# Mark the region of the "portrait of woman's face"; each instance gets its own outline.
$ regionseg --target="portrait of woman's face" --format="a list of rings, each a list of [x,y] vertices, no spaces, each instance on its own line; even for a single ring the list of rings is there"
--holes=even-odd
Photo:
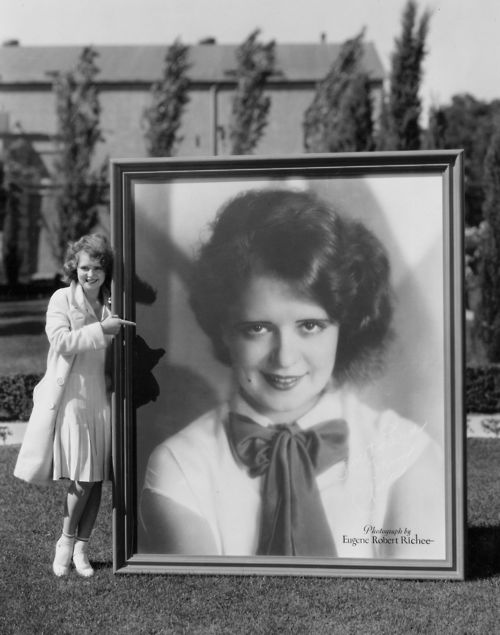
[[[306,413],[315,403],[318,397],[330,380],[334,368],[339,331],[338,326],[330,318],[323,307],[311,299],[299,294],[293,286],[285,281],[266,275],[253,275],[242,292],[238,302],[231,312],[224,339],[229,350],[235,379],[241,394],[256,410],[275,422],[291,421]]]

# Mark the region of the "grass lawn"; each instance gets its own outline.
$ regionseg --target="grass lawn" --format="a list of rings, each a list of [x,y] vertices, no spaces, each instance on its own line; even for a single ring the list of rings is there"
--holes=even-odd
[[[255,634],[398,634],[414,633],[435,634],[500,634],[500,439],[468,439],[468,576],[464,582],[420,580],[362,579],[244,576],[114,575],[112,571],[112,503],[110,486],[105,487],[103,503],[94,535],[91,556],[96,572],[94,578],[85,581],[72,573],[68,578],[58,579],[50,572],[54,543],[59,535],[65,487],[58,484],[45,488],[27,485],[11,476],[19,446],[0,446],[0,635],[104,634]],[[0,307],[0,374],[44,372],[48,346],[44,328],[47,299],[18,302],[1,302]]]
[[[11,475],[19,446],[0,446],[0,631],[3,635],[104,633],[157,634],[161,633],[212,634],[264,633],[331,634],[494,634],[500,632],[500,439],[468,439],[468,544],[469,572],[466,581],[264,577],[258,576],[114,575],[112,569],[111,487],[105,487],[104,499],[93,539],[91,558],[96,569],[95,577],[86,581],[74,574],[59,580],[50,572],[53,546],[60,530],[64,487],[58,484],[45,488],[25,484]]]

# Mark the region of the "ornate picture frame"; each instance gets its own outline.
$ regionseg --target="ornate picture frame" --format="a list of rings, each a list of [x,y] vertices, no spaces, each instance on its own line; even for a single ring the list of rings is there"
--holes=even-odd
[[[112,398],[114,477],[114,569],[116,573],[143,573],[248,574],[463,579],[465,572],[465,418],[463,400],[464,352],[463,261],[463,167],[461,150],[307,155],[283,157],[246,157],[118,159],[111,160],[111,231],[116,257],[112,296],[114,312],[137,323],[136,330],[126,329],[114,346],[114,390]],[[200,245],[208,240],[217,211],[243,192],[274,189],[313,193],[349,222],[365,226],[380,242],[388,254],[394,298],[393,336],[382,372],[361,389],[362,419],[369,417],[378,441],[370,440],[369,452],[378,483],[357,476],[354,443],[356,424],[350,420],[352,450],[341,475],[333,476],[331,500],[338,502],[337,516],[346,520],[335,536],[336,555],[259,555],[238,540],[243,524],[257,523],[250,512],[252,494],[244,491],[221,503],[222,492],[206,480],[201,453],[186,457],[203,476],[191,476],[203,481],[200,507],[226,505],[225,511],[206,511],[206,522],[216,534],[217,550],[203,553],[197,548],[165,551],[161,538],[154,542],[160,527],[144,512],[143,501],[146,488],[169,501],[174,479],[184,480],[183,454],[176,455],[176,440],[181,432],[214,422],[191,424],[228,401],[234,388],[229,367],[216,360],[209,339],[199,326],[190,307],[189,292],[194,258]],[[443,492],[436,509],[421,507],[407,524],[403,512],[392,522],[386,508],[418,461],[422,447],[432,448],[440,461],[432,489]],[[194,485],[189,474],[179,487],[177,503],[196,514],[191,496]],[[161,475],[167,453],[176,466]],[[372,517],[363,506],[381,507]],[[345,505],[344,487],[350,487],[349,505]],[[164,491],[156,479],[167,479]],[[186,535],[193,527],[186,520]],[[250,485],[258,491],[256,479]]]

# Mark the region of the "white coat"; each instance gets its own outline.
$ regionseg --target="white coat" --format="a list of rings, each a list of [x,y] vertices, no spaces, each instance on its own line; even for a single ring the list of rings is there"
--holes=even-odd
[[[106,348],[112,338],[104,334],[99,322],[84,326],[86,309],[83,288],[77,283],[73,281],[69,287],[57,290],[49,300],[46,318],[46,331],[50,345],[48,354],[46,371],[42,379],[35,387],[33,393],[33,409],[25,433],[14,471],[14,476],[31,483],[46,484],[52,480],[52,460],[54,427],[58,409],[75,356],[81,351]],[[109,308],[105,304],[104,317],[110,314]]]

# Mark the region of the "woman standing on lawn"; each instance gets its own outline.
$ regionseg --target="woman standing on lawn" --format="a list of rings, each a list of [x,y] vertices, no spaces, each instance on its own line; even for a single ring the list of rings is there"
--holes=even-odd
[[[94,572],[87,555],[88,542],[97,517],[101,499],[102,481],[111,478],[111,432],[109,398],[106,385],[105,368],[106,349],[123,324],[133,324],[110,313],[109,294],[113,263],[113,254],[106,237],[90,233],[69,246],[64,265],[65,278],[70,287],[57,290],[49,300],[46,318],[46,331],[50,345],[45,375],[33,392],[34,407],[30,420],[35,428],[44,416],[55,422],[52,452],[52,480],[70,479],[65,503],[62,533],[56,545],[53,571],[56,576],[68,575],[71,559],[78,574],[89,578]],[[32,482],[39,480],[33,476],[33,463],[38,459],[28,440],[21,448],[14,475]]]

